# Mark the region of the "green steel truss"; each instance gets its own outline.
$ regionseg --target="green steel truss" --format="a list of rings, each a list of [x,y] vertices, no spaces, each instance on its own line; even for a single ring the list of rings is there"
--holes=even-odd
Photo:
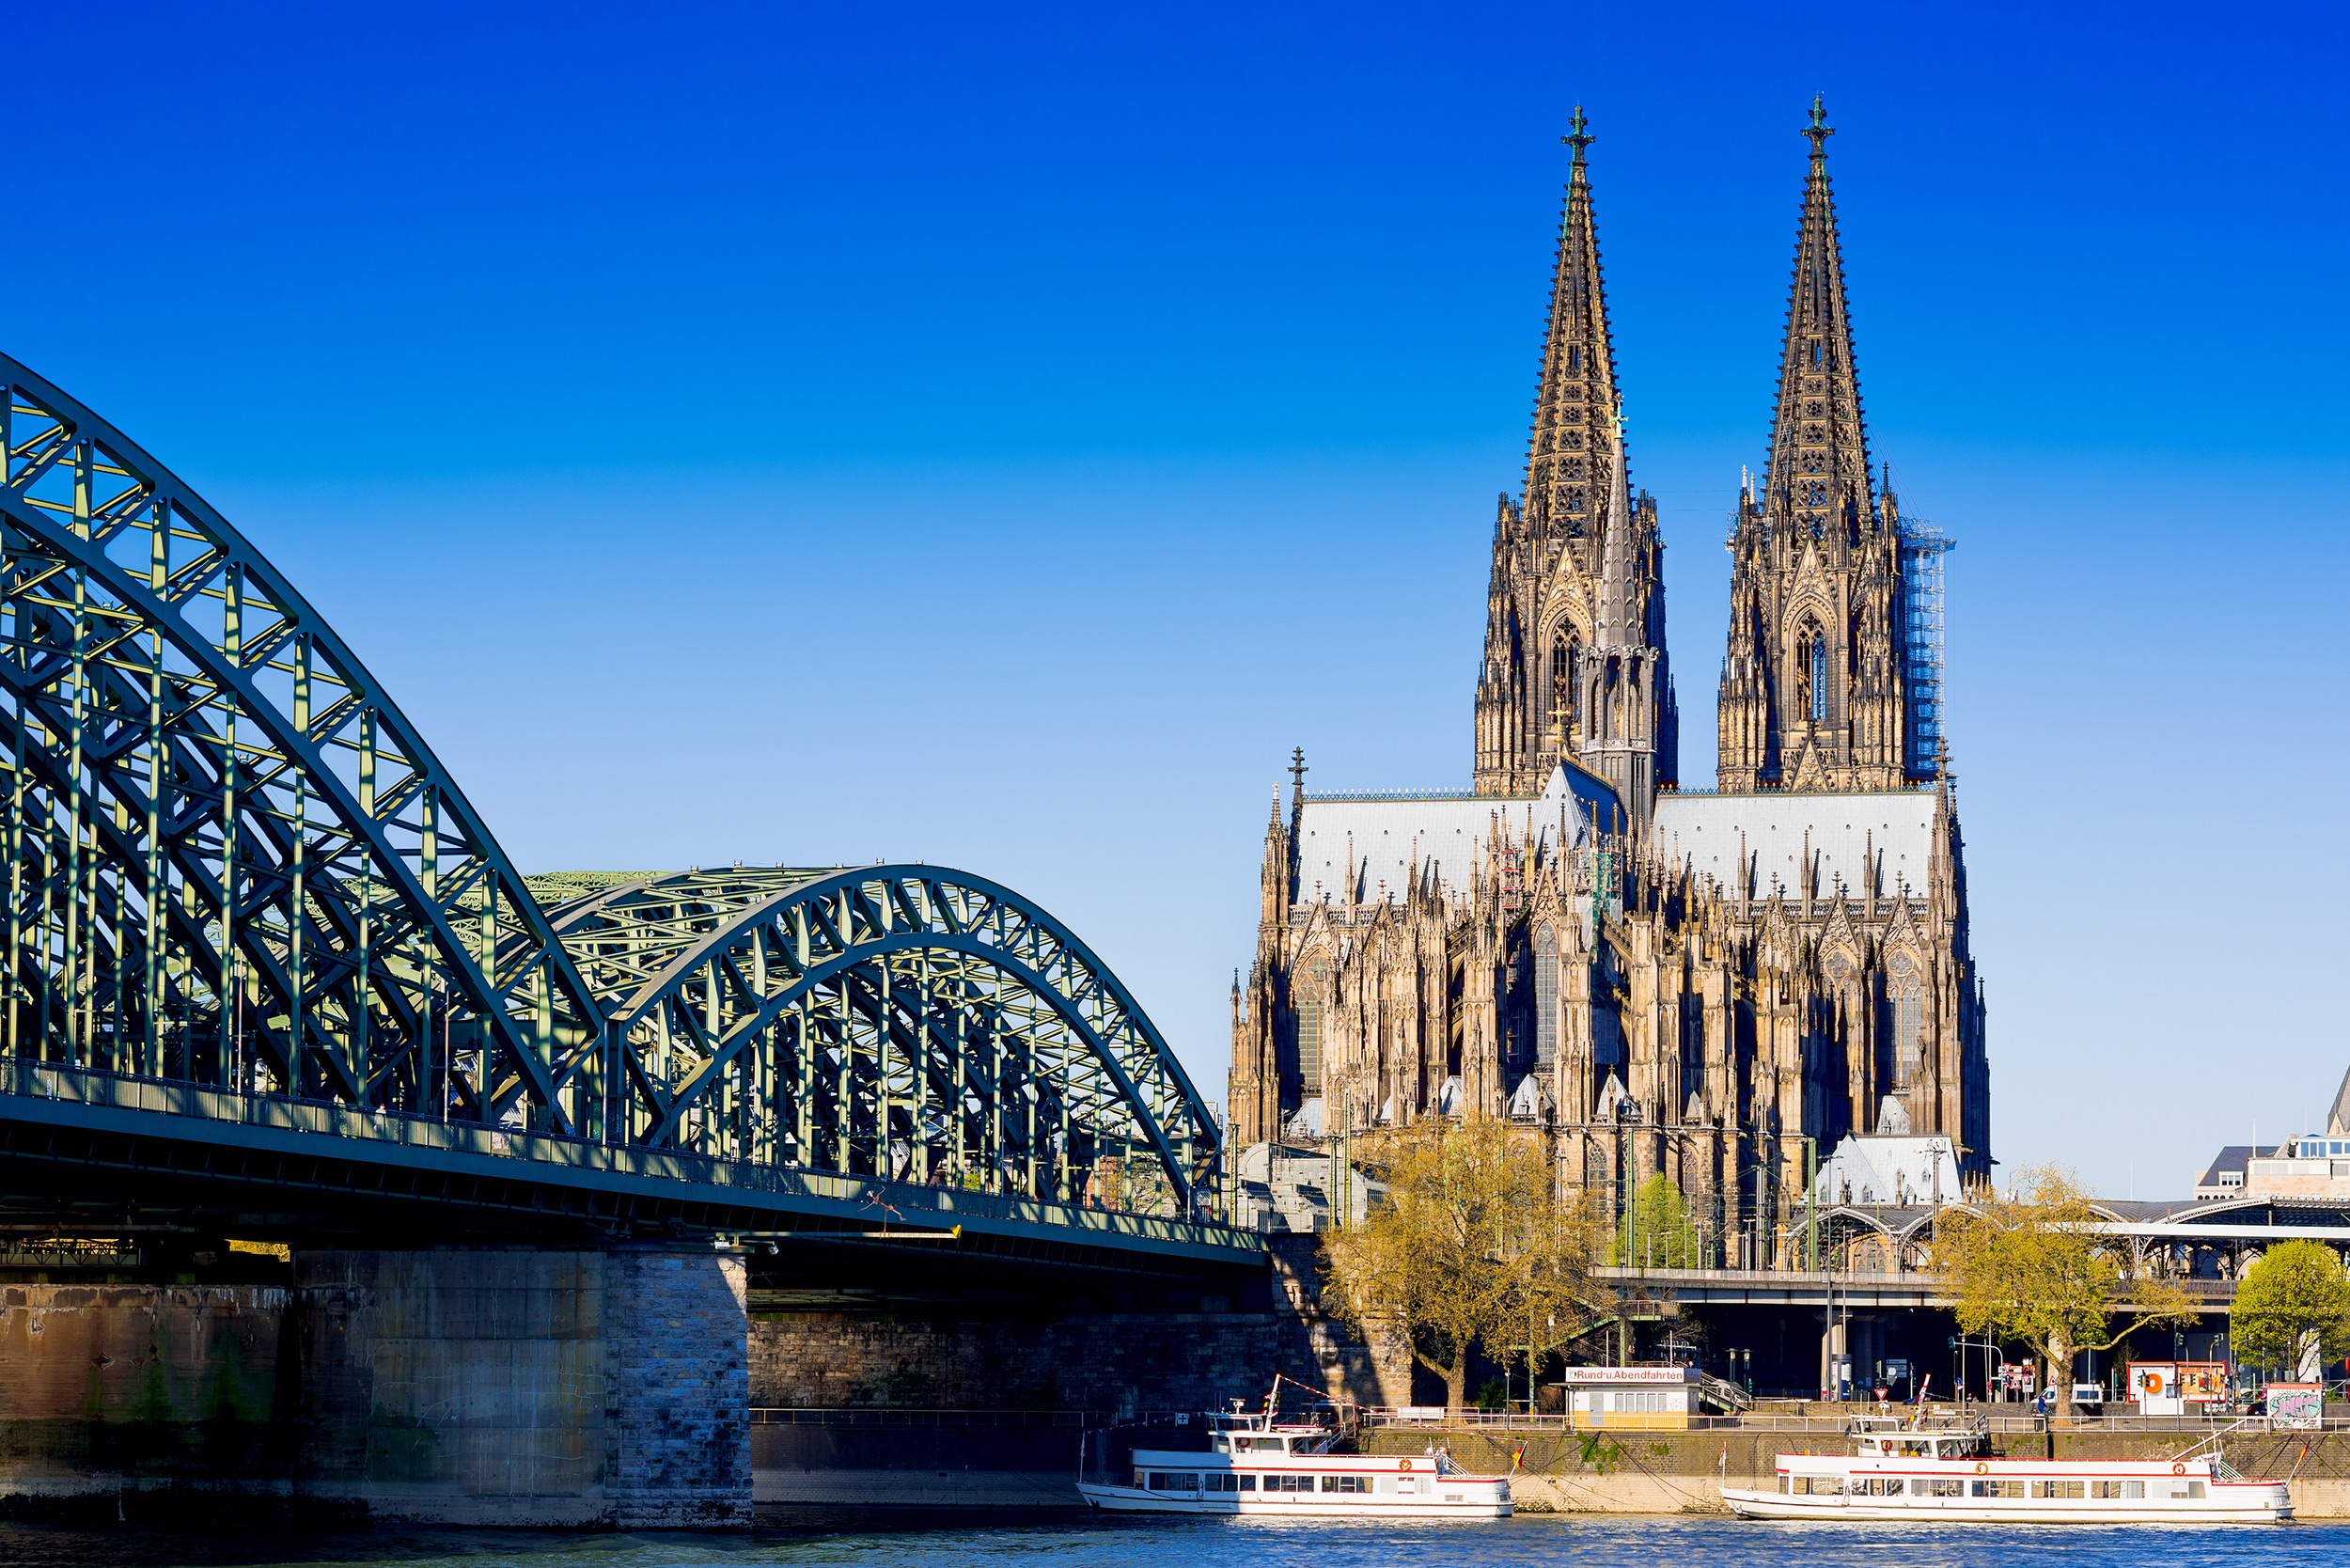
[[[59,390],[0,355],[0,753],[8,967],[0,980],[0,1056],[167,1081],[828,1171],[1187,1213],[1216,1147],[1214,1123],[1150,1022],[1107,969],[1052,917],[1005,887],[934,867],[702,872],[634,882],[543,911],[420,735],[294,587],[182,482]]]
[[[627,1079],[603,1085],[615,1100],[607,1120],[632,1142],[684,1148],[722,1157],[1067,1200],[1091,1200],[1158,1210],[1185,1207],[1216,1144],[1213,1121],[1147,1017],[1106,967],[1055,919],[1008,887],[939,867],[887,865],[826,871],[742,869],[653,878],[582,898],[550,911],[556,930],[605,1004]]]

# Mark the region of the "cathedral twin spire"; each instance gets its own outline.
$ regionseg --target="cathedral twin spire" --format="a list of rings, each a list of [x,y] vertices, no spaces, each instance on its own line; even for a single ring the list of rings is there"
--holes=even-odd
[[[1842,265],[1825,147],[1833,133],[1817,100],[1804,133],[1812,144],[1797,243],[1763,504],[1816,539],[1832,529],[1850,530],[1873,515],[1868,443],[1862,416]]]
[[[1910,784],[1911,670],[1906,663],[1904,539],[1891,496],[1873,486],[1826,151],[1832,130],[1817,99],[1804,134],[1810,143],[1769,456],[1761,495],[1743,492],[1731,516],[1731,609],[1719,702],[1718,784],[1725,792],[1776,788],[1868,792]]]
[[[1826,156],[1830,128],[1817,100],[1804,134],[1811,141],[1769,455],[1760,494],[1745,490],[1733,515],[1731,622],[1720,696],[1719,784],[1726,792],[1777,788],[1892,789],[1907,783],[1901,535],[1890,499],[1873,487]],[[1559,760],[1576,760],[1613,782],[1637,825],[1650,820],[1655,788],[1676,782],[1677,713],[1665,651],[1662,551],[1653,499],[1632,493],[1589,180],[1586,123],[1578,108],[1567,142],[1573,152],[1522,502],[1503,496],[1496,520],[1487,640],[1477,697],[1476,787],[1482,792],[1533,793]]]
[[[1503,497],[1496,520],[1487,645],[1477,701],[1476,786],[1482,792],[1533,793],[1563,760],[1607,776],[1635,816],[1644,821],[1657,780],[1671,781],[1674,709],[1664,649],[1661,556],[1653,501],[1632,494],[1588,169],[1586,122],[1579,108],[1565,141],[1573,150],[1522,503]]]
[[[1538,535],[1564,538],[1597,537],[1606,523],[1624,522],[1627,486],[1620,391],[1617,384],[1587,165],[1587,149],[1594,140],[1578,107],[1565,141],[1573,149],[1525,490],[1526,525]]]

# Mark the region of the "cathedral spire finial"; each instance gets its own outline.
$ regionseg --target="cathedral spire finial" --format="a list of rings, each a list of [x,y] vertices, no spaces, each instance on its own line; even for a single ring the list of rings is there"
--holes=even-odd
[[[1801,133],[1811,140],[1813,149],[1812,155],[1815,161],[1825,161],[1825,139],[1835,133],[1834,129],[1826,125],[1824,105],[1824,94],[1816,95],[1810,113],[1810,123]]]
[[[1577,104],[1571,120],[1572,133],[1562,137],[1561,142],[1573,148],[1572,162],[1573,168],[1579,173],[1586,165],[1586,149],[1596,139],[1585,133],[1587,122],[1582,106]]]

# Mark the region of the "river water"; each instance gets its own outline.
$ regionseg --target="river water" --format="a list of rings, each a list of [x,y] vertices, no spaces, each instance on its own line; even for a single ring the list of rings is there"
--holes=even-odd
[[[426,1568],[1454,1568],[1454,1564],[1574,1564],[1578,1568],[1737,1568],[1800,1563],[1806,1568],[2191,1568],[2237,1563],[2333,1565],[2350,1562],[2350,1525],[2105,1528],[1778,1524],[1674,1516],[1530,1515],[1481,1524],[1402,1525],[1110,1517],[1077,1513],[1002,1521],[1000,1517],[807,1513],[763,1514],[760,1529],[737,1536],[384,1530],[367,1534],[176,1533],[134,1529],[97,1531],[0,1525],[0,1566],[18,1568],[269,1568],[273,1565],[415,1565]]]

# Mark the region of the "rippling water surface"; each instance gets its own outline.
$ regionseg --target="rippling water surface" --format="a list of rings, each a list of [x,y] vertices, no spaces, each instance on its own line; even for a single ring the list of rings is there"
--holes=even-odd
[[[739,1536],[428,1531],[306,1535],[90,1531],[0,1526],[0,1563],[12,1568],[268,1568],[272,1565],[451,1564],[453,1568],[654,1568],[773,1564],[779,1568],[948,1568],[1113,1564],[1123,1568],[1446,1568],[1464,1562],[1711,1568],[1800,1562],[1807,1568],[1992,1568],[2028,1562],[2041,1568],[2350,1563],[2350,1525],[2106,1528],[1767,1524],[1710,1518],[1530,1515],[1506,1521],[1435,1526],[1058,1516],[1010,1523],[983,1516],[809,1513],[766,1514],[759,1529]]]

